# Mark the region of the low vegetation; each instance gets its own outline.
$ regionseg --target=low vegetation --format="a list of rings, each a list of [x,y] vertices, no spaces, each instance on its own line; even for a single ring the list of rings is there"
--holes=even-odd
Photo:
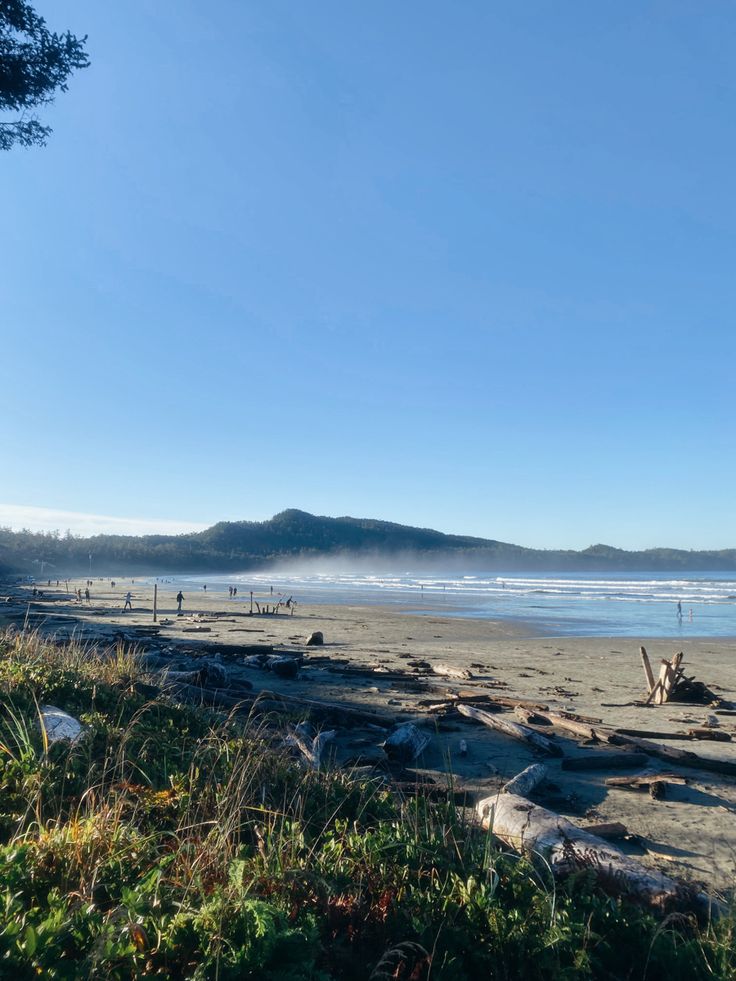
[[[489,838],[450,806],[398,800],[383,784],[340,772],[308,773],[288,755],[278,723],[263,717],[227,718],[148,697],[134,653],[121,648],[99,652],[74,645],[58,646],[32,635],[0,634],[0,975],[9,978],[251,978],[296,981],[369,978],[383,952],[400,942],[416,941],[432,954],[431,978],[441,981],[472,979],[735,978],[732,919],[701,925],[685,915],[661,919],[596,891],[585,876],[556,887],[542,871],[496,849]],[[60,706],[85,724],[85,734],[76,744],[49,742],[39,721],[41,704]]]

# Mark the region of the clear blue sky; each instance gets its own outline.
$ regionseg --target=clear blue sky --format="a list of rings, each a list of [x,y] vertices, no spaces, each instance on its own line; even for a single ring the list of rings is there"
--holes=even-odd
[[[0,265],[1,503],[107,515],[195,522],[266,517],[288,506],[331,515],[371,516],[539,546],[736,546],[734,423],[736,348],[736,126],[736,6],[727,2],[420,2],[168,1],[107,4],[94,0],[38,0],[52,27],[88,34],[92,68],[76,76],[45,117],[56,129],[47,148],[0,155],[2,222]]]

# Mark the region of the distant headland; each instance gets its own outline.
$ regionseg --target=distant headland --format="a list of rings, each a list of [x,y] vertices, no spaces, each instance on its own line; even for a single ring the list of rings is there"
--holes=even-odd
[[[265,521],[220,522],[203,531],[174,535],[98,535],[90,537],[0,529],[0,573],[33,575],[38,577],[89,572],[93,575],[154,573],[251,571],[291,562],[331,558],[374,563],[382,568],[392,565],[494,571],[620,572],[625,571],[736,571],[736,548],[702,551],[663,548],[629,551],[598,543],[583,550],[540,550],[489,539],[455,535],[373,519],[317,516],[290,508]]]

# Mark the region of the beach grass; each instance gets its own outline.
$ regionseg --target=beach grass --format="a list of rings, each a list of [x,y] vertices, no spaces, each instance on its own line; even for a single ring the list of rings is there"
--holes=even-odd
[[[399,799],[384,782],[341,771],[314,772],[291,757],[281,722],[264,716],[228,717],[147,694],[145,674],[135,651],[120,645],[97,649],[72,642],[58,645],[31,632],[0,633],[0,976],[11,978],[257,978],[295,981],[369,978],[384,952],[402,941],[416,941],[430,954],[433,979],[734,978],[736,974],[732,916],[704,924],[683,913],[664,918],[598,891],[585,873],[557,885],[542,869],[498,848],[461,810],[423,798]],[[42,704],[60,707],[84,723],[84,735],[75,743],[50,741],[40,721]]]

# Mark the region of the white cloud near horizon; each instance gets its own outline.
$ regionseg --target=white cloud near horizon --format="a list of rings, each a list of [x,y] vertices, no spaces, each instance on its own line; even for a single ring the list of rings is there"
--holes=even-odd
[[[181,521],[166,519],[118,517],[61,510],[41,507],[4,504],[0,503],[0,527],[8,527],[15,531],[26,529],[33,531],[58,531],[63,534],[68,530],[76,535],[87,536],[102,534],[135,535],[158,534],[176,534],[193,531],[200,531],[209,526],[205,523]]]

